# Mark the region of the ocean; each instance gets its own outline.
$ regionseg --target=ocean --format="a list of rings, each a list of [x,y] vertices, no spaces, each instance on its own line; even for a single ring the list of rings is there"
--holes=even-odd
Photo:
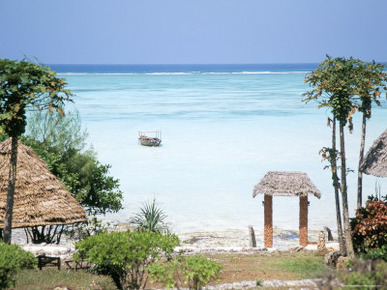
[[[68,110],[79,110],[83,126],[89,133],[88,141],[94,148],[101,163],[113,165],[109,174],[119,179],[124,196],[124,209],[117,213],[104,216],[105,221],[116,222],[127,222],[145,202],[155,199],[168,216],[167,220],[173,231],[180,232],[211,231],[234,229],[247,230],[248,225],[253,225],[255,229],[263,229],[263,196],[252,197],[253,188],[268,171],[301,171],[306,173],[322,194],[321,199],[309,196],[309,229],[321,231],[325,225],[336,230],[334,197],[330,173],[318,152],[323,147],[330,147],[330,129],[326,125],[329,114],[325,109],[317,109],[317,103],[302,103],[302,96],[309,88],[304,82],[305,74],[315,69],[316,64],[259,65],[50,65],[60,76],[67,79],[69,87],[74,94],[74,103],[67,106]],[[359,154],[361,121],[360,115],[355,117],[353,134],[346,133],[348,167],[356,172],[348,174],[350,215],[354,217],[356,202],[357,163]],[[298,230],[299,201],[297,197],[273,197],[273,223],[277,229]],[[383,95],[382,107],[374,108],[372,117],[368,124],[366,151],[386,128],[387,120],[387,103]],[[162,134],[162,147],[145,147],[138,144],[138,130],[160,130]],[[375,192],[375,187],[379,187],[386,194],[387,180],[364,175],[364,199]]]

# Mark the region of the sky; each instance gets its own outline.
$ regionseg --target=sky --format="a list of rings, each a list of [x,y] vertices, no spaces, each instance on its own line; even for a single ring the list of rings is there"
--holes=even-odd
[[[326,54],[336,57],[353,57],[368,61],[387,62],[387,0],[381,0],[122,0],[65,0],[61,1],[43,0],[0,0],[0,27],[1,31],[0,46],[0,58],[21,59],[26,56],[47,64],[198,64],[251,63],[255,64],[268,63],[318,63],[325,59]]]

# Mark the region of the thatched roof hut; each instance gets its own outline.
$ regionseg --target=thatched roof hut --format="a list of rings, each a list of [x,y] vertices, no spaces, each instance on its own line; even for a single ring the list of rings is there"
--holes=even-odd
[[[300,172],[289,172],[269,171],[262,179],[254,188],[253,193],[253,198],[258,194],[262,194],[274,196],[307,196],[307,194],[312,194],[318,198],[321,198],[321,193],[310,180],[306,173]]]
[[[79,203],[64,186],[48,169],[44,161],[39,158],[32,149],[24,145],[19,140],[18,147],[17,170],[17,178],[15,190],[12,227],[17,228],[46,225],[57,225],[77,223],[86,221],[87,217],[85,211]],[[10,155],[11,155],[11,139],[9,139],[0,144],[0,229],[4,227],[5,208],[6,204],[8,183]]]
[[[299,220],[299,241],[300,245],[305,246],[308,244],[308,194],[312,194],[318,198],[320,198],[321,194],[308,177],[306,173],[300,172],[278,172],[271,171],[266,174],[258,184],[254,187],[253,196],[254,197],[258,194],[264,194],[264,239],[265,247],[271,248],[273,245],[273,220],[272,216],[273,208],[273,196],[299,196],[300,201]]]
[[[366,174],[372,175],[380,177],[387,177],[387,128],[373,144],[370,148],[365,156],[363,161],[360,167],[360,171]]]

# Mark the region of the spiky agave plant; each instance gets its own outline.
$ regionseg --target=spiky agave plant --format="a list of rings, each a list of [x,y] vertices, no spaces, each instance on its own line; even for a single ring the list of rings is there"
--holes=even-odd
[[[139,213],[138,213],[131,219],[131,223],[135,225],[137,230],[142,231],[149,231],[161,233],[168,230],[167,226],[164,222],[167,216],[161,208],[157,204],[155,198],[154,200],[143,203]]]

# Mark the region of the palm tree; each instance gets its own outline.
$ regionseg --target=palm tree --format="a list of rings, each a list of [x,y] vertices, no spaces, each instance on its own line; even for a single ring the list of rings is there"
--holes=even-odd
[[[71,92],[63,88],[67,85],[65,80],[56,77],[56,73],[48,68],[30,62],[25,60],[19,62],[6,59],[0,59],[0,122],[1,132],[6,134],[12,138],[12,144],[7,197],[6,209],[4,223],[4,229],[3,240],[7,243],[11,243],[12,218],[14,195],[16,180],[18,139],[20,135],[24,133],[26,125],[26,110],[31,108],[39,110],[47,109],[52,113],[54,109],[63,115],[62,107],[65,101],[70,101]]]

